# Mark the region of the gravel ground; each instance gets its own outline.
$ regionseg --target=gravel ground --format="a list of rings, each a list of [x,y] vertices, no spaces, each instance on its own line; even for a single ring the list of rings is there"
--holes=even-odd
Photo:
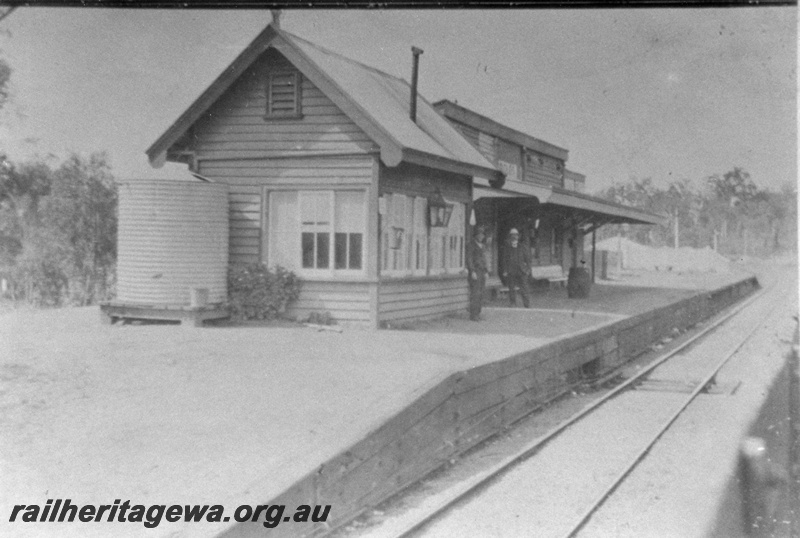
[[[490,323],[473,324],[472,334],[418,331],[410,339],[407,331],[346,331],[341,334],[282,327],[230,327],[195,331],[167,325],[109,327],[100,325],[95,308],[36,311],[16,310],[0,314],[0,536],[140,536],[145,532],[140,524],[8,525],[7,514],[13,504],[43,503],[48,498],[72,498],[73,503],[109,504],[121,497],[136,503],[221,503],[227,506],[263,502],[327,459],[354,443],[449,373],[543,345],[552,335],[535,335],[536,323],[516,334],[491,334]],[[213,535],[219,527],[195,525],[189,530],[163,523],[146,536]],[[578,330],[614,319],[590,313],[567,321],[568,330]],[[687,291],[663,290],[665,295]]]
[[[549,452],[551,458],[558,459],[569,453],[568,464],[553,462],[540,464],[528,475],[511,480],[504,493],[478,512],[464,504],[460,510],[470,516],[460,523],[427,527],[420,534],[424,536],[559,536],[558,530],[570,519],[557,516],[580,511],[571,495],[585,487],[587,492],[601,477],[589,472],[593,460],[606,458],[610,450],[598,450],[595,436],[584,434],[574,446],[587,446],[591,448],[570,452],[566,449]],[[695,513],[681,532],[693,529],[698,536],[697,523],[711,524],[716,508],[714,500],[719,498],[721,485],[731,477],[731,461],[717,458],[714,445],[720,437],[709,433],[703,439],[702,453],[676,458],[680,451],[693,444],[690,438],[683,439],[661,463],[657,470],[636,477],[644,481],[638,489],[620,497],[634,503],[640,499],[669,498],[658,491],[672,487],[672,504],[654,506],[647,514],[662,513],[667,515],[660,520],[637,515],[638,508],[624,505],[605,520],[606,527],[593,526],[584,536],[683,536],[669,532],[668,518],[681,519],[680,510],[687,502],[695,507],[702,506],[702,517]],[[444,469],[392,499],[339,532],[337,536],[386,536],[383,530],[424,511],[424,507],[445,498],[463,482],[495,465],[539,437],[605,392],[601,390],[593,393],[570,395],[521,421],[512,430],[485,443]],[[763,390],[765,379],[775,372],[761,364],[744,361],[759,371],[750,387],[750,398],[739,401],[737,412],[726,412],[725,400],[718,396],[707,397],[721,406],[719,412],[727,416],[717,422],[728,438],[728,442],[737,444],[755,408],[752,391]],[[797,311],[795,273],[797,264],[791,258],[781,264],[749,264],[746,269],[758,271],[760,279],[765,285],[784,280],[784,297],[790,297],[783,310],[790,314]],[[704,368],[698,366],[697,349],[684,353],[657,374],[662,379],[691,381],[702,375]],[[716,461],[713,495],[709,496],[709,488],[697,487],[697,476],[704,476],[709,458]],[[627,421],[630,426],[628,433],[636,432],[633,418],[622,414],[588,431],[605,431],[616,421]],[[645,407],[650,399],[641,393],[632,396],[642,400],[640,418],[663,413],[661,406]],[[667,478],[680,476],[690,484],[688,497],[681,492],[685,485],[663,482]],[[633,371],[651,359],[655,352],[650,352],[628,365],[627,370]],[[769,340],[773,349],[785,352],[786,343],[772,334]],[[712,348],[724,346],[727,337],[719,334]],[[530,485],[552,484],[535,495]],[[684,336],[662,346],[666,350],[678,345]],[[720,383],[725,385],[742,379],[730,380],[720,374]],[[502,517],[510,506],[518,507],[510,517]],[[639,521],[638,526],[625,524],[634,519]],[[642,428],[647,430],[649,421],[643,421]],[[638,284],[647,279],[640,275],[637,279]],[[777,332],[791,330],[784,325]],[[584,469],[584,473],[574,473],[574,469]],[[707,486],[710,481],[699,481]]]
[[[140,525],[8,525],[7,514],[14,504],[44,503],[47,498],[72,498],[74,503],[112,504],[115,499],[130,499],[134,503],[217,503],[232,507],[268,500],[323,462],[355,443],[450,373],[535,347],[546,340],[520,336],[506,336],[501,340],[486,336],[418,334],[412,341],[401,331],[329,333],[302,329],[227,328],[198,330],[166,325],[101,327],[96,308],[14,313],[0,316],[0,466],[3,486],[0,490],[0,536],[139,536],[144,531]],[[163,523],[147,535],[167,535],[179,525]],[[191,536],[215,533],[213,526],[193,525]]]
[[[733,395],[713,395],[701,394],[653,449],[648,456],[588,524],[580,536],[593,537],[679,537],[706,536],[716,521],[720,502],[730,479],[735,473],[740,442],[747,433],[763,402],[766,394],[783,365],[796,326],[792,316],[797,314],[797,301],[776,299],[760,321],[769,321],[731,360],[717,375],[719,385],[741,383]],[[797,289],[796,282],[785,282],[780,297],[790,297]],[[789,536],[788,524],[780,524],[769,536]],[[738,520],[738,513],[728,515]]]

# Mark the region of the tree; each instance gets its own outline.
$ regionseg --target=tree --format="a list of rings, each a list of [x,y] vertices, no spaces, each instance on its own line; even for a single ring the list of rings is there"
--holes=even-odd
[[[627,183],[614,185],[599,195],[615,202],[671,216],[671,227],[609,226],[602,228],[599,236],[606,237],[620,233],[640,243],[660,246],[676,244],[698,248],[713,246],[723,253],[734,256],[747,255],[768,256],[783,250],[796,247],[797,205],[796,187],[787,182],[778,193],[759,189],[744,169],[735,167],[728,172],[707,177],[699,190],[690,180],[674,180],[664,188],[658,187],[648,178],[631,180]]]
[[[4,106],[9,96],[9,90],[8,90],[11,73],[11,69],[7,63],[7,62],[0,58],[0,110]],[[10,15],[16,8],[16,6],[10,6],[8,7],[0,7],[0,21],[1,21]],[[8,33],[7,31],[3,33]]]
[[[15,165],[4,156],[0,154],[0,267],[12,265],[15,257],[21,252],[24,239],[25,230],[33,225],[38,218],[38,207],[40,199],[49,194],[53,171],[43,161],[33,161]]]
[[[113,279],[116,254],[116,216],[117,194],[115,184],[104,154],[92,154],[88,160],[73,154],[53,172],[41,163],[32,163],[16,168],[5,183],[6,214],[17,217],[18,230],[15,236],[19,238],[21,249],[13,255],[13,278],[16,292],[34,304],[56,306],[66,303],[81,305],[90,304],[107,297]],[[26,207],[24,216],[11,208]]]
[[[0,57],[0,108],[1,110],[8,100],[9,96],[9,84],[12,70],[8,64]]]
[[[711,176],[707,178],[707,182],[711,186],[712,192],[716,197],[734,207],[740,203],[743,203],[753,199],[759,195],[759,191],[756,185],[752,181],[748,172],[739,167],[735,167],[732,171],[727,172],[721,176],[717,174]]]
[[[666,227],[640,226],[619,226],[608,227],[601,236],[622,234],[638,242],[657,246],[674,245],[677,241],[680,245],[697,246],[704,239],[697,233],[696,224],[704,201],[691,181],[685,179],[672,181],[666,189],[656,186],[651,178],[638,179],[634,178],[627,183],[616,184],[599,195],[620,204],[630,206],[671,217],[671,225]],[[675,233],[676,228],[681,236],[676,238]]]
[[[713,175],[706,180],[710,190],[710,207],[713,217],[714,230],[720,234],[722,250],[733,255],[766,255],[774,253],[768,239],[776,219],[783,218],[780,211],[770,203],[770,191],[760,190],[751,179],[750,174],[741,168],[735,166],[732,170],[722,175]]]
[[[657,190],[653,183],[651,178],[638,179],[633,177],[628,183],[618,183],[597,194],[601,197],[619,204],[646,210],[652,210]],[[622,235],[643,244],[660,243],[660,239],[655,239],[653,231],[649,226],[610,225],[602,227],[598,233],[600,239],[617,235]]]
[[[117,222],[116,218],[117,192],[105,154],[92,154],[87,162],[73,153],[55,172],[51,195],[45,199],[42,209],[45,226],[58,242],[69,247],[63,260],[70,286],[70,301],[81,305],[90,304],[105,296],[109,284],[108,280],[116,259],[116,242]]]

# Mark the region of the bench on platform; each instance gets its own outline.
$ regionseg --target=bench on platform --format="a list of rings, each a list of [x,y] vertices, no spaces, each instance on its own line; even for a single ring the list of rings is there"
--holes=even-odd
[[[563,287],[568,280],[568,276],[564,274],[562,267],[558,265],[551,265],[547,266],[535,266],[531,268],[531,278],[539,280],[547,280],[549,284],[556,283]],[[504,298],[508,296],[508,288],[501,283],[500,279],[496,277],[492,278],[490,277],[487,281],[486,287],[490,292],[491,298]]]
[[[563,286],[568,279],[560,265],[550,265],[546,266],[535,266],[531,268],[531,276],[535,279],[546,279],[551,283],[555,282],[560,284]]]
[[[507,288],[505,288],[501,281],[499,277],[495,276],[487,276],[485,290],[486,295],[483,297],[490,299],[495,299],[501,294],[503,289],[507,294]]]

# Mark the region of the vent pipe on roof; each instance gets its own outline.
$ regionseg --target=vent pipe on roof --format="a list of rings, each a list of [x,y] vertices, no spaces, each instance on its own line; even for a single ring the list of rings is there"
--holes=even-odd
[[[410,99],[410,119],[416,123],[417,96],[418,74],[419,56],[423,53],[422,49],[412,46],[413,61],[412,78],[412,83]]]
[[[272,24],[276,29],[280,29],[280,22],[281,10],[279,9],[271,9],[272,23]]]

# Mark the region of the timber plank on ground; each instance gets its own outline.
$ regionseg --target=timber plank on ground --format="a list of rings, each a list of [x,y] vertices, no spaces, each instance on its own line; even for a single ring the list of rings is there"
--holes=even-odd
[[[112,324],[118,320],[168,320],[180,321],[182,325],[199,327],[207,320],[220,319],[230,317],[227,309],[219,305],[199,307],[164,305],[139,305],[114,302],[100,304],[101,320],[104,324]]]

